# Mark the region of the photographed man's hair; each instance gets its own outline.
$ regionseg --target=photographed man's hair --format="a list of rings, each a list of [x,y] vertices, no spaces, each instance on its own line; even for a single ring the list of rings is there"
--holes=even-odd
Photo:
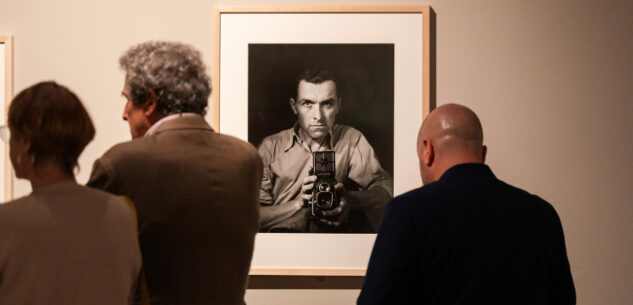
[[[175,42],[164,42],[150,41],[133,46],[122,55],[119,60],[120,65],[126,74],[125,82],[134,105],[142,105],[147,99],[148,90],[153,90],[157,97],[157,109],[163,115],[191,112],[202,115],[206,114],[209,96],[211,92],[210,79],[206,72],[206,68],[198,51],[189,45]]]
[[[8,115],[8,123],[12,132],[11,137],[28,140],[30,147],[28,153],[33,156],[34,167],[44,160],[56,162],[62,169],[71,174],[76,166],[78,158],[85,147],[93,138],[95,134],[95,129],[91,119],[86,110],[76,95],[65,87],[51,81],[36,84],[20,92],[11,103]]]
[[[303,80],[309,83],[318,84],[331,80],[335,83],[336,93],[338,98],[342,97],[341,96],[341,88],[343,84],[338,77],[336,73],[331,70],[324,68],[320,67],[318,68],[314,68],[302,71],[297,78],[296,84],[295,88],[299,89],[298,88],[299,83]]]

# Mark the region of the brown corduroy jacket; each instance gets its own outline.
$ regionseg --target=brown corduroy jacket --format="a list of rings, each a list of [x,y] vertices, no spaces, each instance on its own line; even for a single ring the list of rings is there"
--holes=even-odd
[[[151,135],[116,145],[95,162],[88,185],[105,190],[111,193],[129,197],[135,204],[138,215],[139,239],[149,294],[152,305],[169,304],[242,304],[254,245],[254,238],[259,226],[258,198],[262,172],[262,162],[256,150],[251,144],[230,136],[218,134],[199,115],[186,115],[163,122]]]

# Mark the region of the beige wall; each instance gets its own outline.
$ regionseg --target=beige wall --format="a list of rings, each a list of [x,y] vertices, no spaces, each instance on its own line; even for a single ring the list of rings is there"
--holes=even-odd
[[[633,1],[476,1],[430,0],[426,2],[403,1],[398,4],[431,4],[437,15],[437,103],[458,102],[473,108],[482,117],[489,151],[488,162],[500,178],[539,195],[551,202],[560,214],[566,235],[568,251],[580,304],[630,304],[633,297],[633,128]],[[93,160],[114,143],[128,139],[128,128],[120,118],[124,100],[119,96],[124,77],[117,68],[117,57],[131,44],[151,39],[179,40],[192,44],[203,51],[207,64],[212,62],[212,30],[211,9],[214,4],[262,4],[254,0],[236,2],[191,0],[179,1],[88,1],[0,0],[0,34],[15,35],[15,93],[39,80],[53,79],[71,87],[86,102],[98,129],[97,137],[81,158],[80,182],[86,181]],[[248,304],[349,304],[354,303],[358,290],[292,290],[288,291],[248,291]],[[307,1],[270,1],[265,4],[392,4],[386,0],[364,1]],[[23,194],[29,191],[28,186],[23,183],[16,186],[16,193]]]

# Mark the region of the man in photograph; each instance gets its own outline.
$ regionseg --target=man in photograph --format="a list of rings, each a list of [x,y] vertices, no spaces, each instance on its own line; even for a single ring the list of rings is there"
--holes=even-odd
[[[391,177],[381,166],[372,147],[362,133],[352,127],[335,124],[335,119],[341,108],[342,99],[336,78],[330,71],[322,69],[304,71],[298,78],[296,98],[289,98],[290,107],[298,119],[293,127],[265,138],[258,149],[264,163],[264,170],[260,195],[260,232],[314,232],[371,233],[377,231],[383,208],[392,196],[393,183]],[[332,191],[335,195],[335,203],[332,209],[328,209],[317,215],[313,211],[313,186],[318,177],[313,172],[313,152],[334,151],[336,183]]]

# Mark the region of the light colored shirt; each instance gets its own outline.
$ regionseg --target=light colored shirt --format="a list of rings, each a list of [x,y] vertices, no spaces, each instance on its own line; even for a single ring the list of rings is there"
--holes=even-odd
[[[151,126],[147,131],[144,136],[146,137],[150,136],[155,133],[159,126],[163,124],[168,121],[181,117],[185,117],[200,116],[199,114],[195,113],[174,113],[176,114],[171,114],[166,116],[162,118]]]
[[[296,199],[300,196],[303,179],[308,176],[313,164],[312,154],[308,146],[297,134],[298,125],[296,123],[293,128],[287,129],[264,139],[258,149],[264,163],[264,171],[260,193],[260,205],[276,205]],[[335,151],[335,158],[336,180],[341,183],[350,180],[359,186],[361,191],[379,187],[393,195],[393,181],[389,174],[382,168],[372,147],[360,131],[348,126],[340,125],[334,125],[328,139],[329,148],[323,147]]]

